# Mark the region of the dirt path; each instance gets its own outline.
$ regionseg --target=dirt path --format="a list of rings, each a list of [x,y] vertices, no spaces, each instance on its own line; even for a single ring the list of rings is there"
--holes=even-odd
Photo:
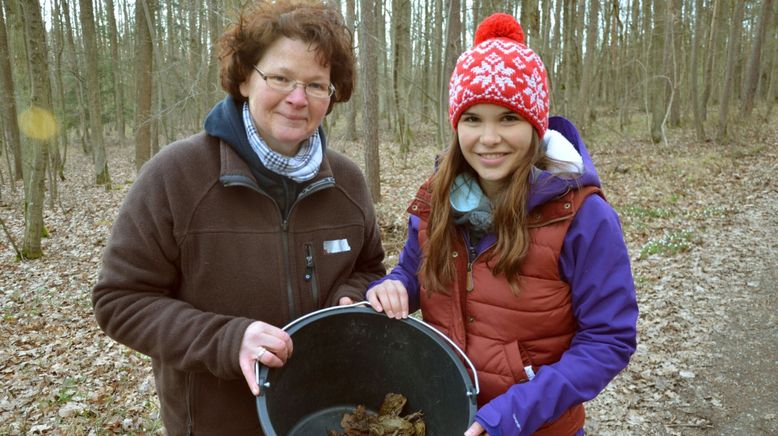
[[[778,184],[774,179],[778,166],[778,155],[773,144],[748,156],[722,160],[720,174],[712,173],[710,183],[701,189],[695,202],[708,205],[697,209],[706,213],[696,221],[687,217],[666,226],[690,225],[694,247],[684,254],[637,259],[634,263],[641,314],[639,325],[639,347],[628,369],[599,397],[590,403],[587,434],[768,435],[778,434],[778,279]]]
[[[774,189],[756,195],[744,205],[729,231],[724,231],[710,241],[711,248],[720,256],[716,275],[723,278],[714,290],[721,295],[722,305],[712,332],[713,345],[709,353],[711,365],[700,377],[692,393],[694,400],[690,414],[699,416],[710,423],[698,433],[768,435],[778,434],[778,298],[776,294],[778,279],[778,196]],[[719,399],[715,403],[707,399]]]

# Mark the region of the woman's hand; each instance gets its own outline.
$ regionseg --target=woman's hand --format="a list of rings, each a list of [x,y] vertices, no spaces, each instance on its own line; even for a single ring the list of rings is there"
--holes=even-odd
[[[260,364],[270,367],[282,367],[292,355],[293,346],[291,338],[288,333],[279,328],[260,321],[255,321],[249,325],[244,333],[239,354],[239,366],[250,389],[255,396],[259,394],[259,389],[255,377],[255,361],[259,360]]]
[[[395,280],[387,280],[368,290],[366,296],[368,301],[375,311],[381,312],[385,311],[388,317],[399,319],[408,317],[409,306],[408,303],[408,293],[402,282]]]
[[[488,434],[481,425],[480,423],[476,422],[474,422],[468,429],[464,434],[464,436],[481,436],[485,435],[488,436]]]

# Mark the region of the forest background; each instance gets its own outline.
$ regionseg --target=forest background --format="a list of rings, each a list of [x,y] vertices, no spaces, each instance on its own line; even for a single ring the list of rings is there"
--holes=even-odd
[[[696,219],[733,220],[734,208],[698,205],[698,193],[712,188],[702,182],[704,175],[769,157],[763,168],[775,169],[775,104],[778,99],[778,8],[773,0],[598,0],[483,1],[335,0],[352,30],[359,63],[359,84],[350,102],[338,106],[325,120],[335,147],[352,156],[364,170],[376,202],[391,268],[402,242],[406,216],[403,212],[412,192],[431,168],[433,156],[450,141],[447,117],[447,82],[459,52],[471,46],[475,25],[497,10],[515,15],[523,25],[528,45],[541,55],[548,70],[552,114],[562,114],[574,121],[592,150],[611,200],[625,222],[625,234],[634,258],[639,294],[660,279],[645,271],[704,245],[701,229],[687,226]],[[106,339],[94,326],[88,297],[99,266],[99,255],[117,208],[141,165],[166,144],[199,131],[205,114],[224,95],[219,85],[215,41],[241,7],[238,0],[0,0],[0,93],[2,133],[0,184],[2,343],[11,345],[0,356],[0,373],[5,390],[0,396],[0,434],[75,430],[152,431],[159,426],[148,360]],[[592,428],[604,432],[648,428],[638,400],[619,405],[618,395],[637,395],[648,377],[638,363],[624,388],[600,401],[621,411],[594,410]],[[96,372],[47,361],[52,349],[103,369]],[[709,429],[715,419],[698,417],[679,425],[671,420],[663,429]],[[734,171],[731,186],[754,182],[772,196],[776,188]],[[678,173],[700,184],[682,192],[671,181]],[[651,317],[642,319],[641,332],[670,327]],[[694,378],[694,373],[674,367],[666,370],[682,381]],[[57,381],[36,380],[40,366],[58,375]],[[59,340],[46,339],[40,328],[56,330]]]

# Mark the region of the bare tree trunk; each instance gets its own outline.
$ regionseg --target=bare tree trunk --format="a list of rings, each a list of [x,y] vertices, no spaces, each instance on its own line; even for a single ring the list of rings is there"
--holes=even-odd
[[[17,111],[15,99],[15,90],[12,70],[10,62],[10,55],[5,21],[3,7],[0,6],[0,98],[2,101],[2,113],[3,123],[4,141],[10,149],[14,158],[14,172],[12,177],[16,180],[22,180],[23,176],[21,142],[17,118]]]
[[[702,99],[700,106],[703,121],[707,120],[707,110],[709,99],[712,91],[713,81],[713,70],[715,62],[716,48],[716,42],[718,39],[721,12],[724,8],[720,0],[713,0],[714,4],[711,19],[710,29],[706,53],[705,69],[703,77],[703,90]]]
[[[408,111],[407,101],[405,97],[406,91],[409,87],[408,79],[409,73],[408,65],[410,61],[410,0],[392,0],[392,56],[393,66],[392,71],[393,81],[393,100],[396,114],[394,127],[395,139],[399,144],[401,153],[408,153],[410,146],[410,129],[406,121],[406,115]]]
[[[528,46],[536,47],[540,46],[538,39],[540,30],[540,19],[537,1],[525,0],[521,0],[521,14],[520,19],[521,25],[525,34],[525,41]]]
[[[208,108],[221,99],[222,94],[219,84],[218,39],[223,30],[223,22],[221,17],[224,13],[224,7],[216,6],[221,3],[213,0],[208,0],[208,17],[210,32],[210,48],[211,52],[208,71],[208,77],[206,86],[208,90],[206,104]]]
[[[460,1],[460,14],[459,12],[460,20],[460,35],[459,46],[464,47],[469,45],[470,41],[467,41],[467,33],[468,25],[467,12],[468,6],[466,1]]]
[[[24,175],[29,178],[25,181],[28,186],[25,192],[25,227],[22,250],[23,258],[36,259],[43,255],[41,240],[44,231],[43,216],[43,207],[45,196],[44,188],[49,141],[56,135],[51,100],[51,90],[48,71],[46,34],[41,17],[41,10],[37,0],[19,0],[22,6],[25,24],[25,40],[28,44],[27,50],[31,69],[31,107],[25,112],[30,118],[26,134],[28,138],[32,161],[30,172]],[[41,125],[50,127],[40,129]],[[21,120],[23,125],[28,124]]]
[[[651,55],[654,60],[662,59],[661,63],[654,61],[653,76],[650,81],[652,85],[650,94],[651,108],[651,123],[650,134],[652,142],[656,144],[665,140],[664,127],[666,118],[668,97],[671,86],[671,77],[667,74],[669,67],[671,47],[672,42],[668,39],[671,32],[671,25],[668,21],[669,14],[668,9],[668,0],[654,0],[654,32],[652,36],[652,46]]]
[[[574,113],[575,103],[575,99],[577,96],[578,85],[577,81],[579,73],[580,50],[576,35],[579,20],[584,19],[578,15],[582,12],[579,8],[582,4],[582,0],[565,0],[565,6],[563,28],[563,49],[562,49],[564,68],[562,82],[564,89],[561,112],[568,114]]]
[[[390,50],[387,44],[387,35],[388,31],[385,16],[388,6],[385,1],[376,1],[373,3],[376,10],[376,49],[375,54],[379,57],[378,80],[382,80],[389,84],[390,77],[389,70],[391,67]],[[390,130],[394,122],[394,115],[391,93],[389,89],[385,89],[384,92],[379,92],[379,112],[382,116],[378,118],[380,128]]]
[[[154,0],[138,0],[135,5],[136,33],[137,38],[136,47],[136,80],[137,106],[135,120],[135,160],[136,170],[140,170],[143,164],[151,158],[151,114],[153,83],[152,79],[153,51],[152,31],[154,24]]]
[[[538,48],[538,52],[542,59],[548,59],[551,33],[551,19],[550,17],[552,8],[551,5],[552,4],[551,0],[543,0],[542,5],[540,3],[539,5],[542,12],[541,18],[540,41]],[[545,66],[548,70],[548,76],[552,75],[553,67],[553,63]]]
[[[765,115],[768,120],[778,98],[778,41],[778,30],[773,29],[774,36],[772,37],[773,49],[771,64],[771,68],[768,70],[769,72],[770,81],[769,86],[766,92],[766,103],[767,105]],[[775,18],[778,22],[778,11]]]
[[[631,105],[635,91],[635,81],[626,79],[631,75],[639,79],[645,70],[640,68],[639,63],[639,55],[637,55],[639,48],[638,32],[640,20],[640,2],[637,0],[633,0],[632,7],[631,16],[628,28],[628,33],[623,38],[623,46],[621,52],[621,64],[622,78],[620,81],[623,91],[622,92],[619,114],[619,127],[622,132],[631,121]]]
[[[364,92],[363,121],[363,132],[365,139],[365,170],[367,182],[374,202],[380,202],[381,198],[380,171],[379,139],[378,130],[378,110],[379,98],[377,86],[365,86]],[[360,51],[362,68],[362,75],[367,84],[378,84],[378,59],[377,48],[378,22],[381,8],[366,1],[361,1]]]
[[[90,123],[92,135],[92,148],[95,171],[95,180],[97,185],[105,185],[108,190],[111,184],[104,142],[100,88],[100,82],[98,74],[97,53],[94,19],[91,0],[80,0],[80,19],[83,30],[83,36],[85,47],[87,89],[89,94],[90,116]]]
[[[64,18],[65,42],[68,56],[70,72],[76,81],[76,88],[75,92],[77,99],[79,120],[78,129],[79,137],[83,152],[89,152],[90,148],[90,141],[88,128],[87,115],[88,111],[84,102],[84,81],[79,68],[78,52],[75,41],[71,24],[69,1],[63,1],[62,3]]]
[[[578,97],[578,109],[576,118],[580,128],[584,130],[588,129],[591,116],[591,105],[592,95],[591,90],[594,73],[596,57],[596,48],[598,37],[600,0],[594,0],[590,2],[589,19],[587,28],[586,49],[586,57],[584,61],[581,84]]]
[[[350,141],[355,141],[357,138],[357,123],[358,99],[357,94],[361,92],[364,87],[360,86],[356,86],[353,96],[347,104],[347,112],[346,116],[347,120],[346,135],[346,139]],[[346,16],[345,18],[346,24],[351,34],[354,36],[355,32],[356,12],[355,7],[355,0],[346,0]]]
[[[750,116],[754,106],[754,100],[759,82],[760,65],[762,48],[771,14],[772,4],[772,0],[762,0],[760,18],[756,36],[749,61],[745,80],[743,82],[743,88],[742,92],[743,102],[741,115],[745,116]]]
[[[734,76],[736,65],[736,60],[740,47],[740,34],[742,30],[743,0],[734,0],[732,19],[729,37],[729,45],[727,53],[727,63],[724,82],[723,81],[722,96],[720,104],[719,123],[716,138],[719,143],[727,142],[728,138],[728,121],[730,105],[734,84]]]
[[[183,74],[189,69],[184,65],[180,68],[176,68],[174,74],[164,74],[162,66],[170,64],[184,64],[189,52],[183,44],[187,40],[186,35],[179,35],[179,33],[186,33],[186,26],[176,24],[177,22],[174,18],[175,9],[168,4],[166,8],[166,26],[162,21],[162,10],[159,8],[159,19],[152,30],[153,63],[161,67],[155,68],[152,101],[153,122],[158,124],[151,129],[158,135],[164,134],[165,142],[170,143],[175,137],[181,125],[185,126],[190,117],[177,117],[173,107],[186,106],[188,87],[178,87],[168,85],[171,79],[176,83],[190,80],[188,75]],[[156,154],[154,143],[152,143],[151,155]],[[152,133],[151,137],[158,142],[157,136]],[[167,58],[163,57],[166,52]],[[180,26],[181,32],[177,30]],[[163,112],[162,108],[167,108]]]
[[[564,83],[561,74],[561,70],[558,66],[557,58],[559,53],[562,52],[562,58],[564,58],[564,53],[561,49],[561,40],[562,8],[563,0],[557,0],[555,3],[553,34],[549,49],[549,54],[546,67],[550,69],[547,77],[550,93],[550,106],[553,107],[562,100],[561,96],[562,88],[558,83]],[[555,110],[559,111],[559,107]]]
[[[670,43],[670,49],[668,67],[668,75],[672,80],[671,95],[675,97],[669,102],[670,108],[668,123],[671,127],[681,127],[681,122],[680,116],[681,112],[681,99],[679,98],[681,90],[681,80],[680,63],[682,62],[681,55],[681,47],[683,39],[683,27],[681,13],[682,6],[680,0],[670,0],[668,7],[670,12],[668,26],[670,36],[668,40]]]
[[[702,38],[702,25],[703,17],[702,12],[703,0],[696,0],[695,5],[695,21],[694,40],[691,49],[691,70],[690,74],[691,102],[693,111],[695,132],[697,141],[701,142],[705,140],[705,134],[701,108],[699,102],[698,77],[699,49]]]
[[[65,160],[67,156],[68,138],[68,128],[66,104],[66,94],[64,78],[65,72],[63,65],[63,58],[65,50],[65,39],[60,8],[60,1],[54,1],[53,20],[54,24],[52,45],[54,49],[54,64],[55,68],[53,81],[56,86],[56,102],[57,114],[60,121],[59,136],[59,143],[52,149],[57,153],[52,153],[51,163],[54,167],[54,171],[60,180],[65,180],[64,172]],[[60,158],[59,152],[60,144],[63,150],[63,156]],[[53,194],[50,199],[54,200],[55,196]]]
[[[443,75],[442,71],[443,67],[443,52],[442,48],[444,43],[443,38],[443,12],[442,0],[434,0],[434,19],[433,42],[430,47],[431,52],[430,87],[433,91],[428,93],[436,96],[435,100],[431,102],[425,98],[425,113],[433,112],[436,121],[439,116],[436,110],[440,97],[439,93],[442,85]],[[436,139],[438,145],[441,145],[442,139],[437,136],[440,136],[440,126],[438,126]]]
[[[604,83],[614,84],[613,71],[616,62],[614,37],[615,32],[614,13],[618,16],[618,6],[611,4],[606,0],[602,5],[602,26],[604,27],[601,48],[596,61],[599,73],[594,75],[591,86],[594,90],[593,92],[598,101],[615,106],[612,100],[615,89],[610,86],[604,86]],[[589,122],[593,122],[594,118],[593,116]],[[594,111],[591,115],[595,115]]]
[[[114,0],[106,0],[107,15],[108,21],[108,33],[112,67],[110,73],[116,112],[115,116],[116,120],[116,127],[119,141],[123,142],[125,138],[124,95],[122,83],[119,50],[117,35],[117,28],[115,16]]]
[[[449,81],[458,57],[461,53],[462,49],[459,45],[460,23],[460,0],[451,0],[449,6],[447,24],[446,42],[441,72],[440,86],[439,90],[437,146],[441,149],[447,145],[446,134],[448,124],[448,87]]]

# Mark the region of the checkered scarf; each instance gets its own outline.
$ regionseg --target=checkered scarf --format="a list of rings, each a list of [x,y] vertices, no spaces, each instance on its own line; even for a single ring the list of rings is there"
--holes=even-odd
[[[271,171],[280,175],[288,177],[298,183],[310,180],[317,175],[322,161],[322,145],[318,130],[307,140],[303,143],[296,156],[288,157],[280,154],[272,150],[258,133],[254,125],[247,101],[243,106],[243,120],[250,145],[259,158],[262,164]]]

